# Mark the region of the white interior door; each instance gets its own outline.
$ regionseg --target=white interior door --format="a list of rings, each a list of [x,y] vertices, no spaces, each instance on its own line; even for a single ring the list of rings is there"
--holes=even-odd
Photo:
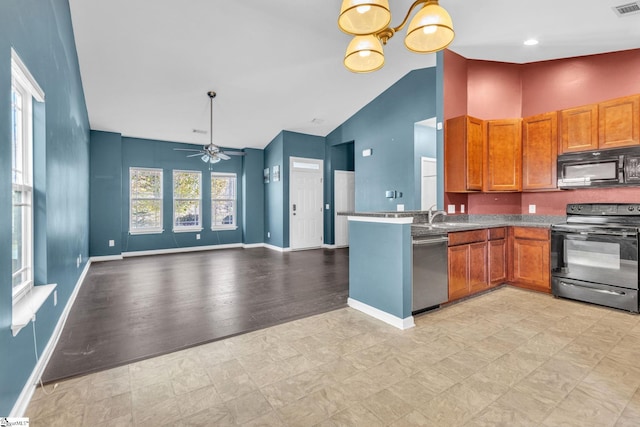
[[[302,249],[307,249],[321,247],[323,242],[323,160],[290,157],[290,204],[289,208],[290,222],[290,245],[291,250]]]
[[[351,212],[355,211],[355,173],[351,171],[335,171],[334,176],[334,238],[335,246],[341,247],[349,245],[348,230],[348,220],[346,216],[340,216],[336,214],[339,212]]]
[[[437,172],[436,168],[437,162],[436,158],[421,157],[421,210],[427,210],[432,206],[437,204]]]

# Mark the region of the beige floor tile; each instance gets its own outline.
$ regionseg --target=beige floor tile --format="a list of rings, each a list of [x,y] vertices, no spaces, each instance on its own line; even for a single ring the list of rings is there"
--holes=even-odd
[[[118,418],[131,416],[133,412],[132,399],[131,393],[126,393],[93,402],[87,405],[85,411],[83,421],[83,425],[92,426]]]
[[[258,387],[249,376],[247,373],[235,377],[222,379],[213,379],[212,381],[215,388],[221,398],[225,402],[256,391]]]
[[[237,426],[235,421],[231,412],[224,404],[220,404],[190,415],[182,417],[179,421],[168,425],[191,426],[197,427],[212,426],[220,427]]]
[[[71,418],[83,417],[85,411],[87,394],[85,388],[64,388],[55,390],[48,396],[44,396],[37,400],[31,402],[26,412],[25,416],[34,419],[43,420],[48,419],[52,420],[64,412],[64,416]]]
[[[171,383],[175,395],[181,395],[205,387],[210,386],[212,383],[207,373],[204,369],[198,367],[192,370],[183,372],[182,374],[171,376]]]
[[[474,413],[459,400],[453,398],[445,393],[437,396],[432,399],[424,406],[417,410],[430,421],[432,426],[462,426],[472,418]]]
[[[552,399],[546,399],[542,401],[537,398],[527,391],[521,391],[517,389],[511,388],[502,396],[496,402],[512,410],[518,411],[533,421],[540,424],[555,407],[559,403]]]
[[[591,397],[581,390],[576,388],[559,404],[553,410],[544,421],[544,426],[557,426],[562,425],[586,427],[591,426],[598,427],[613,426],[618,418],[621,412],[614,404]]]
[[[307,396],[277,410],[278,415],[287,425],[296,426],[309,426],[317,424],[329,418],[332,414],[327,412],[327,407],[318,402],[316,399],[310,396]]]
[[[492,404],[466,424],[465,427],[537,427],[539,424],[533,421],[525,415],[501,403],[496,402]]]
[[[131,391],[131,383],[127,370],[125,375],[111,378],[98,382],[93,383],[88,390],[88,395],[87,399],[90,401],[98,401],[110,397],[129,392]]]
[[[427,419],[424,415],[414,409],[413,411],[408,414],[404,417],[397,421],[391,424],[391,427],[413,427],[428,426],[430,427],[434,425],[431,420]]]
[[[212,385],[210,385],[205,387],[197,389],[193,391],[179,395],[176,398],[180,411],[183,417],[187,417],[191,415],[215,406],[222,404],[222,399]]]
[[[232,415],[235,422],[241,424],[265,415],[274,410],[264,397],[259,391],[256,391],[225,402],[226,407],[227,407]]]
[[[175,394],[170,381],[166,381],[164,382],[132,390],[132,403],[135,410],[155,405],[164,401],[175,398]]]
[[[362,405],[357,404],[346,409],[331,417],[330,422],[323,425],[342,426],[353,426],[372,427],[382,426],[386,425],[369,410]]]
[[[413,409],[410,405],[390,391],[385,389],[371,396],[365,401],[361,403],[386,425],[394,422],[408,414]]]
[[[290,404],[301,398],[307,394],[303,386],[291,379],[285,379],[261,388],[260,390],[272,407],[276,409],[281,408]]]
[[[259,417],[255,419],[242,424],[243,427],[285,427],[287,426],[278,415],[275,411]]]

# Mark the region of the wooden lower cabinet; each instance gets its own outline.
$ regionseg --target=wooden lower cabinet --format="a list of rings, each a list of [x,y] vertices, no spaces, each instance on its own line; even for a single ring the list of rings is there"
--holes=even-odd
[[[449,301],[453,301],[507,282],[516,286],[550,293],[550,249],[549,230],[545,228],[519,227],[498,227],[485,230],[478,230],[449,233],[448,266]]]
[[[538,228],[512,227],[511,242],[513,254],[512,275],[511,273],[510,281],[513,285],[549,293],[551,292],[550,279],[550,238],[548,229]]]
[[[449,301],[455,300],[476,292],[484,290],[488,288],[487,272],[487,251],[486,230],[474,230],[454,233],[449,233],[449,245],[448,252],[449,296]]]

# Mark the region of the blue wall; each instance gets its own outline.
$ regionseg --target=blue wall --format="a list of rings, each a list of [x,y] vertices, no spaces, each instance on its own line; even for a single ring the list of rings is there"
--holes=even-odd
[[[245,149],[245,155],[243,160],[242,192],[244,195],[243,212],[242,216],[243,220],[243,242],[246,244],[255,244],[264,242],[264,203],[265,199],[264,194],[263,176],[264,160],[264,151],[256,149]]]
[[[38,276],[58,285],[58,305],[54,307],[51,296],[38,312],[35,326],[39,355],[46,345],[85,265],[76,266],[76,258],[81,254],[86,261],[89,250],[89,126],[67,0],[4,0],[0,4],[0,100],[0,142],[0,379],[0,415],[8,415],[36,363],[34,352],[34,338],[30,327],[25,328],[15,337],[11,337],[11,250],[10,103],[10,48],[14,48],[45,93],[45,106],[38,113],[38,120],[45,120],[46,131],[36,142],[36,146],[46,145],[46,149],[36,154],[34,161],[39,168],[35,177],[37,204],[36,226],[41,221],[36,240],[36,269]]]
[[[121,231],[123,226],[123,220],[120,200],[122,192],[122,139],[120,134],[108,132],[91,131],[90,152],[90,169],[91,173],[90,186],[91,191],[90,204],[90,256],[120,255],[122,251]],[[108,244],[109,240],[114,240],[114,246],[109,248]]]
[[[415,125],[414,130],[414,157],[415,179],[414,183],[416,190],[416,201],[417,205],[415,209],[421,209],[421,188],[422,184],[421,173],[421,158],[423,157],[436,158],[438,168],[440,162],[437,161],[438,156],[437,143],[437,132],[435,128],[422,125]],[[440,187],[443,187],[443,180],[441,177],[438,181],[438,194],[440,191]],[[443,209],[443,207],[441,203],[438,208]],[[439,200],[437,193],[437,200]]]
[[[242,243],[243,203],[242,186],[240,180],[242,176],[242,157],[233,156],[228,160],[211,165],[202,162],[199,157],[187,158],[188,152],[175,151],[174,148],[185,148],[200,149],[200,146],[161,141],[122,137],[122,190],[121,194],[122,220],[121,237],[123,241],[123,252],[164,249],[237,243]],[[131,167],[163,168],[163,224],[164,232],[159,234],[129,235],[129,171]],[[203,230],[199,232],[201,236],[201,240],[196,240],[196,232],[187,232],[173,233],[173,174],[173,170],[202,171],[202,220]],[[211,188],[210,171],[214,172],[237,173],[238,183],[237,230],[211,231]]]
[[[269,168],[269,182],[264,184],[264,195],[265,199],[264,208],[264,243],[279,247],[284,247],[284,212],[283,208],[284,198],[284,190],[282,177],[283,161],[284,132],[280,132],[265,148],[264,153],[264,168]],[[277,182],[273,181],[272,170],[275,165],[279,165],[281,170],[281,180]]]
[[[355,206],[357,211],[379,211],[396,210],[396,204],[404,204],[407,210],[420,208],[420,196],[419,187],[415,188],[416,169],[414,155],[414,123],[432,117],[436,117],[436,67],[412,71],[384,92],[327,136],[327,144],[331,146],[347,142],[354,141],[355,150],[356,196]],[[385,190],[395,190],[403,192],[403,198],[390,200],[385,197]],[[373,156],[363,157],[358,153],[367,148],[373,148]],[[325,212],[329,217],[333,217],[333,211]]]

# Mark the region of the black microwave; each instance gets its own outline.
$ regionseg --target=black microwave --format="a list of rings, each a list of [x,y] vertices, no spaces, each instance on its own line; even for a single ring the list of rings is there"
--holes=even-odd
[[[604,150],[562,154],[558,156],[558,188],[564,189],[571,188],[580,188],[599,187],[640,185],[640,147]]]

